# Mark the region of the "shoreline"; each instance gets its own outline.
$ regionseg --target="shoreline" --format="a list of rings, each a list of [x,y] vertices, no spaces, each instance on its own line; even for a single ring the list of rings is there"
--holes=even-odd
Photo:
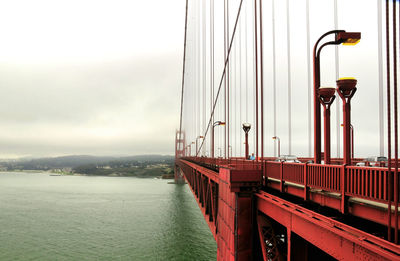
[[[141,178],[162,179],[168,180],[169,179],[174,179],[173,177],[169,177],[155,176],[142,176],[128,175],[113,173],[105,175],[101,175],[87,174],[82,173],[62,172],[56,172],[49,170],[1,170],[0,173],[27,173],[46,174],[52,176],[89,176],[102,177],[126,177]]]

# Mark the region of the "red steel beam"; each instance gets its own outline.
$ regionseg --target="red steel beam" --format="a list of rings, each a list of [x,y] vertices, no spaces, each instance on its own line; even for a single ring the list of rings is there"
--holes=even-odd
[[[341,260],[400,260],[400,247],[394,244],[329,218],[272,195],[265,192],[260,192],[255,194],[257,198],[257,210],[273,219],[301,237],[335,258]]]
[[[217,236],[216,223],[215,217],[211,217],[212,213],[207,213],[207,209],[210,208],[214,210],[215,206],[209,206],[208,203],[214,204],[214,202],[202,202],[201,198],[204,196],[194,187],[194,182],[198,177],[199,175],[201,178],[201,173],[194,170],[193,171],[186,169],[187,170],[183,171],[184,175],[183,175],[188,183],[194,197],[209,227],[209,228],[213,235],[215,240],[217,240]],[[211,188],[209,191],[210,195],[211,193]],[[198,183],[195,184],[198,185]]]

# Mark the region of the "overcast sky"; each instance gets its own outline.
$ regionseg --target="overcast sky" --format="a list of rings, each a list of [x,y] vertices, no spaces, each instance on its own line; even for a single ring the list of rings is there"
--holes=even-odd
[[[174,154],[174,133],[179,121],[179,97],[182,63],[185,1],[174,1],[154,0],[150,1],[126,0],[15,0],[0,2],[0,143],[0,157],[41,156],[52,156],[72,154],[109,155],[129,155],[155,153]]]
[[[179,117],[184,28],[185,0],[154,0],[148,1],[126,0],[14,0],[0,2],[0,158],[31,156],[51,156],[75,154],[108,155],[130,155],[156,153],[173,154],[175,129],[179,127]],[[378,77],[377,3],[384,3],[376,0],[338,0],[338,27],[345,30],[362,32],[362,41],[357,47],[339,48],[339,77],[352,76],[357,77],[359,89],[352,102],[352,122],[355,127],[356,156],[379,155]],[[299,155],[308,155],[307,83],[305,1],[291,0],[290,14],[293,153]],[[288,78],[286,1],[277,0],[275,4],[276,34],[277,127],[277,134],[282,140],[282,153],[288,153]],[[272,154],[272,81],[271,1],[264,1],[264,66],[265,86],[266,154]],[[310,0],[310,40],[312,45],[321,34],[334,28],[334,0]],[[249,72],[253,63],[252,2],[245,0],[240,33],[247,42]],[[336,79],[333,47],[328,47],[323,51],[321,85],[334,86]],[[332,111],[332,155],[341,155],[341,117],[336,118],[336,113],[341,114],[341,102],[337,98]],[[216,29],[216,52],[215,83],[219,81],[222,70],[223,27]],[[248,121],[254,125],[251,106],[253,80],[250,74],[248,82],[234,83],[235,88],[246,86],[250,89],[250,113]],[[235,136],[233,150],[235,155],[241,155],[243,137]],[[232,28],[239,0],[231,0],[230,28]],[[188,143],[194,141],[197,136],[203,134],[202,130],[187,132]],[[194,1],[190,1],[192,8],[189,14],[189,25],[195,25]],[[216,23],[224,18],[221,6],[216,6]],[[190,64],[197,59],[193,53],[188,55],[188,72],[193,69]],[[189,31],[189,47],[194,45],[196,31]],[[234,131],[241,134],[240,124],[245,120],[238,116]],[[187,95],[191,95],[189,85],[194,84],[194,74],[187,79]],[[233,52],[239,53],[236,39]],[[248,34],[246,39],[245,22],[247,18]],[[205,10],[209,10],[209,1],[205,1]],[[215,1],[216,5],[222,5],[223,1]],[[242,57],[246,50],[242,45]],[[254,140],[254,133],[249,134]],[[186,104],[192,105],[189,99]]]

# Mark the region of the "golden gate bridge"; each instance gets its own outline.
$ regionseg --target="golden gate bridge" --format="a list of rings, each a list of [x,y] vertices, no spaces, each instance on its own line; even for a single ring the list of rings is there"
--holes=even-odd
[[[192,1],[186,0],[186,10],[180,124],[175,137],[175,182],[187,182],[217,243],[217,260],[400,260],[399,231],[398,122],[397,80],[399,51],[399,1],[315,1],[212,0]],[[368,153],[378,156],[366,157]]]

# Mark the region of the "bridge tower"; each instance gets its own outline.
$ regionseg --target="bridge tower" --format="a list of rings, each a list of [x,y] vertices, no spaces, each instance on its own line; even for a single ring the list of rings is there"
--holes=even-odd
[[[185,156],[185,135],[183,131],[178,131],[177,129],[175,139],[175,161],[176,163],[177,159],[181,158]],[[179,168],[175,163],[174,173],[175,179],[175,183],[177,183],[181,184],[185,183],[183,175]]]

